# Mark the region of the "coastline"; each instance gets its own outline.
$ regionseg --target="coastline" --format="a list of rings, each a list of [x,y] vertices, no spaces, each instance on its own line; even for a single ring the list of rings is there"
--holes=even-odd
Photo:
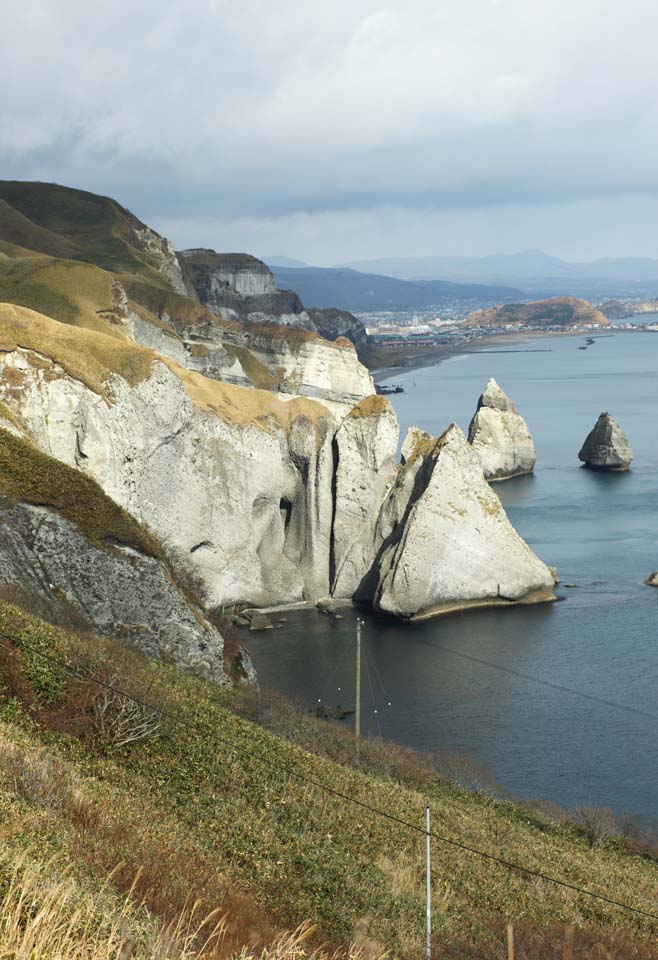
[[[370,371],[376,385],[383,384],[394,378],[417,369],[438,365],[452,357],[474,353],[494,347],[507,347],[557,338],[584,336],[591,336],[593,331],[571,330],[562,332],[556,331],[525,331],[481,336],[463,345],[455,344],[438,348],[408,359],[405,363]],[[609,333],[607,329],[602,333],[595,332],[594,337],[615,335],[611,327]]]

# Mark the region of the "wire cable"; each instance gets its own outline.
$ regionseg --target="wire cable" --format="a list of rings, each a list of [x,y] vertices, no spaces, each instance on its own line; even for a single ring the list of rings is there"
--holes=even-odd
[[[352,642],[349,637],[345,642],[342,652],[331,673],[322,688],[320,697],[318,698],[318,702],[322,702],[331,682],[333,681],[340,667],[343,662]]]
[[[370,654],[371,664],[373,668],[375,675],[377,681],[381,690],[384,699],[390,707],[390,699],[387,691],[382,680],[380,673],[377,666],[375,656],[371,649],[369,652]]]
[[[0,638],[9,642],[9,653],[15,653],[17,649],[25,649],[51,663],[78,679],[82,679],[129,699],[140,706],[182,726],[191,729],[228,747],[232,750],[249,753],[253,759],[279,772],[284,771],[292,777],[312,785],[330,795],[359,807],[422,836],[427,836],[428,831],[423,827],[380,809],[334,788],[285,764],[257,755],[225,737],[206,730],[199,724],[180,717],[170,711],[152,705],[108,682],[101,680],[81,668],[73,667],[50,654],[48,654],[22,639],[16,644],[11,636],[0,632]],[[508,868],[562,887],[627,911],[658,921],[658,915],[643,909],[590,890],[570,882],[491,854],[457,840],[429,831],[429,836],[434,840]]]
[[[650,719],[658,722],[658,715],[642,709],[629,706],[592,694],[587,693],[552,681],[542,679],[508,667],[504,667],[493,662],[438,644],[428,644],[434,649],[496,670],[549,688],[568,693],[577,697],[635,715],[646,719]]]
[[[365,639],[362,643],[362,647],[364,654],[364,663],[367,681],[371,697],[372,707],[376,721],[377,728],[379,739],[383,739],[376,698],[370,672],[368,660],[373,656],[369,653]]]

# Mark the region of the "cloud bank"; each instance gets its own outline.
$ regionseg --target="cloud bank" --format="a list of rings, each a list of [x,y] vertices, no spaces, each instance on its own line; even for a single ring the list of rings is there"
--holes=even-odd
[[[538,245],[572,258],[625,253],[658,255],[652,229],[658,205],[657,60],[654,49],[658,10],[649,0],[545,0],[430,0],[334,0],[316,3],[209,0],[81,3],[77,0],[4,0],[0,40],[0,68],[5,94],[1,107],[0,176],[52,180],[111,194],[170,235],[179,246],[194,244],[288,254],[321,263],[388,254],[481,253]]]

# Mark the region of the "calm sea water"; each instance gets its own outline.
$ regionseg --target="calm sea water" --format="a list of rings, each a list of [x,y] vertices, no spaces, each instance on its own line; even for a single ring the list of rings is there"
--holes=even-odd
[[[495,486],[516,529],[546,562],[559,568],[563,603],[464,613],[416,626],[366,618],[367,665],[363,724],[367,731],[422,749],[460,752],[489,767],[497,781],[520,798],[546,798],[569,807],[592,803],[658,820],[658,591],[641,583],[658,562],[658,333],[617,333],[600,337],[585,351],[583,337],[552,338],[456,357],[439,365],[395,377],[407,392],[393,398],[403,432],[413,423],[437,435],[453,419],[466,430],[486,380],[494,375],[526,418],[539,452],[535,475]],[[291,618],[282,630],[250,635],[247,642],[263,684],[303,697],[310,703],[353,703],[354,617],[349,613],[338,623],[311,611]],[[625,429],[636,456],[630,473],[605,476],[582,469],[576,456],[582,442],[602,410],[610,411]]]

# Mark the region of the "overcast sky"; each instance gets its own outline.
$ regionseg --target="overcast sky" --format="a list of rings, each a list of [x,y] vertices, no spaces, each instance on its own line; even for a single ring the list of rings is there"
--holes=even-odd
[[[0,177],[54,181],[112,195],[173,240],[177,247],[201,245],[264,254],[285,254],[318,264],[389,255],[482,254],[535,247],[576,260],[608,255],[658,255],[658,56],[658,8],[653,0],[238,0],[2,0],[0,27]]]

